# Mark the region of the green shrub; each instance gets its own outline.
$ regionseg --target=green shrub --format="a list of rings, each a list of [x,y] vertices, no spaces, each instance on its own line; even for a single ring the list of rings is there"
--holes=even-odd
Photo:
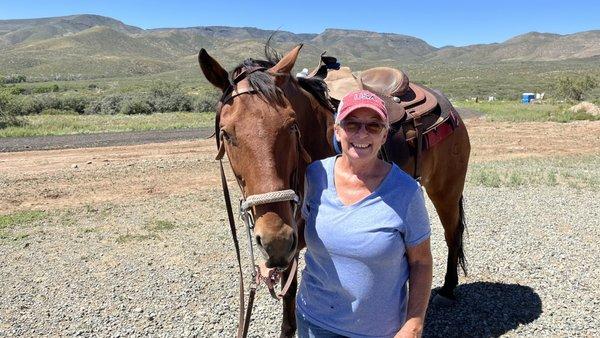
[[[67,95],[59,96],[52,94],[43,94],[39,95],[27,95],[11,96],[11,98],[5,105],[5,110],[13,115],[34,115],[41,114],[44,109],[53,109],[70,111],[74,111],[80,114],[84,113],[86,106],[89,106],[90,99],[81,95]]]
[[[27,81],[26,76],[22,75],[11,75],[7,76],[4,76],[0,81],[5,84],[22,83]]]
[[[152,106],[145,97],[141,96],[136,96],[123,101],[120,109],[120,113],[128,115],[146,114],[150,114],[154,112],[154,110]]]
[[[105,96],[90,103],[86,108],[85,113],[88,114],[94,114],[113,115],[118,114],[121,110],[121,103],[127,98],[121,94],[116,94],[112,95]]]
[[[84,112],[84,114],[90,115],[101,114],[101,100],[99,99],[91,102],[90,103],[86,108]]]
[[[13,104],[12,102],[14,98],[8,92],[4,91],[0,91],[0,129],[2,129],[13,126],[24,126],[26,123],[26,121],[16,116],[12,110]]]
[[[30,96],[14,96],[8,103],[6,108],[7,112],[13,115],[18,115],[22,116],[25,115],[29,115],[40,114],[45,107],[43,102],[39,98]]]
[[[28,92],[28,90],[22,87],[18,86],[8,86],[6,90],[11,94],[14,95],[20,95],[27,94]]]
[[[558,96],[562,98],[567,99],[578,101],[582,100],[585,94],[598,86],[598,81],[590,75],[586,75],[582,77],[577,79],[566,76],[561,77],[557,80],[556,87],[556,92]]]
[[[191,97],[184,92],[179,84],[173,84],[161,81],[156,83],[150,88],[149,95],[150,95],[149,100],[155,111],[160,112],[191,111],[192,111],[193,106]]]
[[[68,95],[59,98],[59,107],[51,107],[53,108],[76,111],[77,113],[82,114],[84,113],[86,108],[91,102],[90,98],[80,95]]]
[[[10,127],[17,127],[24,126],[28,123],[25,120],[19,117],[3,111],[0,108],[0,129],[2,129]]]
[[[199,96],[194,100],[194,105],[193,110],[196,112],[215,112],[217,104],[220,98],[220,92],[212,91]]]
[[[0,111],[5,111],[7,107],[12,99],[12,95],[6,91],[2,90],[0,90]]]
[[[59,86],[56,84],[50,84],[52,85],[47,85],[35,87],[30,91],[33,93],[39,94],[46,93],[50,93],[59,92],[60,90]]]

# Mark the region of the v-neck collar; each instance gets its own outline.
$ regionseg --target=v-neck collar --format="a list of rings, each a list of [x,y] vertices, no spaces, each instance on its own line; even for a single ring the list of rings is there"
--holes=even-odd
[[[354,208],[359,206],[375,197],[379,196],[380,189],[385,185],[387,181],[392,175],[392,171],[394,171],[395,164],[391,162],[391,168],[383,179],[379,184],[370,194],[359,200],[351,204],[347,205],[343,203],[339,197],[335,183],[335,166],[337,159],[342,155],[336,155],[331,162],[331,174],[329,180],[329,185],[333,193],[335,200],[338,205],[344,208]]]

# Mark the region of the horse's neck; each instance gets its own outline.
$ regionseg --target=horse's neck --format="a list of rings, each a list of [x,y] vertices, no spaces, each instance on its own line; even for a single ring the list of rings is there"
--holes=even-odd
[[[290,100],[291,103],[297,115],[298,123],[302,134],[303,144],[313,161],[325,158],[335,154],[332,146],[333,138],[333,113],[309,93],[301,89],[302,95]]]

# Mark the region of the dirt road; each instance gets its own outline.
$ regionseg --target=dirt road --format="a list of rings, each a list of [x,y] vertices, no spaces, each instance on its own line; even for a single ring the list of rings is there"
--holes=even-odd
[[[177,141],[128,146],[119,146],[73,149],[0,153],[0,186],[3,192],[0,202],[0,213],[8,213],[20,210],[36,209],[45,210],[105,202],[118,203],[122,201],[141,200],[153,196],[184,195],[188,192],[218,185],[217,167],[213,159],[215,154],[214,138],[192,141]],[[600,152],[600,122],[546,123],[493,123],[480,119],[470,119],[465,121],[470,134],[472,146],[471,163],[520,158],[562,155],[591,154]]]

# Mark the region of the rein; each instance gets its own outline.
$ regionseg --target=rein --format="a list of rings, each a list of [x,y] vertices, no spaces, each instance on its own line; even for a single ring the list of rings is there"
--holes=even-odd
[[[298,231],[296,221],[301,198],[297,192],[299,183],[298,168],[294,169],[292,187],[295,189],[289,189],[248,196],[244,196],[244,191],[238,179],[238,183],[243,196],[240,200],[239,216],[244,221],[248,240],[248,249],[251,262],[251,277],[247,308],[244,303],[244,284],[240,251],[229,191],[222,161],[226,153],[223,134],[220,130],[217,122],[215,126],[215,134],[218,135],[217,140],[218,153],[215,159],[219,161],[221,180],[230,229],[235,248],[239,274],[239,316],[237,337],[242,338],[247,336],[256,290],[262,278],[255,262],[252,237],[255,224],[252,208],[259,205],[289,201],[293,204],[292,225],[296,232]],[[220,107],[240,95],[258,92],[249,85],[248,81],[244,81],[249,74],[258,71],[265,71],[266,67],[250,67],[243,71],[234,78],[233,83],[225,92],[220,103]],[[295,276],[298,263],[298,255],[296,254],[293,259],[291,265],[288,269],[291,269],[287,279],[280,292],[276,294],[273,289],[269,288],[270,295],[277,300],[283,298],[287,292]],[[298,160],[302,157],[310,163],[310,158],[302,146],[300,131],[297,125],[293,125],[297,136]]]

